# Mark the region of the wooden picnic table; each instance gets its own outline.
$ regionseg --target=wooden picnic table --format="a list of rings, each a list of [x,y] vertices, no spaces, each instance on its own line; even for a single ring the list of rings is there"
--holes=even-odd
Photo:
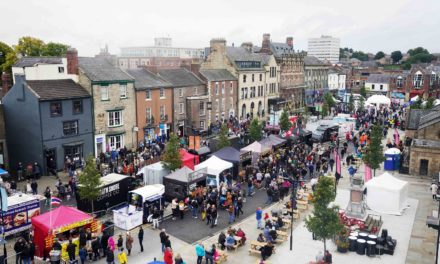
[[[268,243],[264,242],[261,242],[254,240],[250,242],[250,246],[249,253],[252,253],[261,254],[260,249],[260,248],[265,246]]]

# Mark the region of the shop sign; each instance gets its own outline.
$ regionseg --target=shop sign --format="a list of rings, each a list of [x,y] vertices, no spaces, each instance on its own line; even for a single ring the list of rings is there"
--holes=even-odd
[[[53,230],[54,234],[57,234],[62,233],[69,230],[79,227],[84,226],[93,222],[93,218],[92,217],[81,221],[70,224],[57,228]]]
[[[242,162],[248,160],[252,158],[252,151],[248,151],[248,152],[241,153],[240,156],[240,162]]]
[[[40,214],[40,205],[38,199],[36,199],[27,202],[8,207],[8,211],[3,213],[2,217],[4,221],[4,228],[6,236],[24,231],[31,228],[31,218]]]

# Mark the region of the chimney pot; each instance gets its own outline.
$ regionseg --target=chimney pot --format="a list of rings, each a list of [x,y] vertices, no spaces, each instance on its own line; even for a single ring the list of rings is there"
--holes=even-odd
[[[70,74],[74,74],[78,75],[78,53],[76,49],[74,48],[69,48],[66,53],[67,63],[67,73]]]

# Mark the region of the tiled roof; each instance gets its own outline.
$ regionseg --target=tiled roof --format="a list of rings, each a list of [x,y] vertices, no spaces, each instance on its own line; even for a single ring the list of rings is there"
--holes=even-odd
[[[406,129],[415,130],[418,128],[419,124],[420,118],[427,110],[419,109],[410,109],[407,119]]]
[[[204,82],[191,72],[185,69],[181,68],[182,69],[170,69],[160,70],[159,72],[159,76],[166,80],[166,81],[170,83],[175,87],[180,87],[193,86],[202,85],[205,83]]]
[[[231,62],[233,62],[236,67],[240,69],[240,65],[239,65],[234,62],[240,61],[244,61],[248,62],[251,61],[256,62],[260,62],[260,67],[253,69],[263,69],[263,66],[264,62],[262,57],[261,54],[250,52],[245,48],[243,47],[227,47],[226,50],[227,57],[229,58]],[[245,69],[249,69],[251,68],[247,68]]]
[[[432,148],[436,148],[440,149],[440,141],[431,140],[421,139],[414,139],[412,144],[413,144],[414,147],[419,147]]]
[[[62,58],[60,57],[22,57],[12,66],[15,67],[30,67],[34,66],[38,64],[62,64]]]
[[[428,113],[422,116],[421,116],[418,129],[421,129],[438,122],[440,122],[440,110],[433,110]]]
[[[370,74],[366,82],[369,83],[389,83],[390,81],[390,75],[388,74]]]
[[[38,80],[26,81],[27,85],[36,93],[40,101],[55,100],[78,98],[90,97],[90,94],[81,86],[70,79],[64,79],[60,80]]]
[[[79,66],[81,70],[83,70],[87,77],[92,81],[133,81],[133,78],[114,65],[109,61],[105,58],[87,57],[79,57]]]
[[[224,69],[201,69],[200,72],[201,75],[205,77],[208,81],[220,81],[237,80],[237,78],[232,75],[228,70]]]
[[[324,62],[313,56],[305,56],[304,58],[304,62],[305,66],[323,66],[328,65],[324,63]]]
[[[143,90],[149,88],[172,87],[171,83],[168,82],[157,75],[143,68],[138,68],[136,69],[127,69],[126,71],[129,75],[133,77],[135,81],[134,86],[136,90]]]
[[[270,43],[270,48],[272,52],[275,57],[280,57],[284,54],[293,54],[294,52],[294,51],[293,47],[290,46],[285,43],[273,42]]]

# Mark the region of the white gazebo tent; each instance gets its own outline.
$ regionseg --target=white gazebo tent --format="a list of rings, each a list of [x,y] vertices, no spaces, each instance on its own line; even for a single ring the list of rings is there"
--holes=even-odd
[[[143,174],[144,183],[145,185],[158,184],[162,184],[163,182],[163,177],[169,174],[171,172],[162,166],[164,165],[160,162],[157,162],[152,164],[145,166],[138,171],[137,175]]]
[[[210,178],[209,175],[215,176],[215,178],[216,182],[209,185],[216,185],[218,186],[219,181],[219,177],[222,172],[233,167],[233,163],[225,161],[215,156],[212,156],[212,157],[201,163],[195,166],[194,172],[205,168],[207,169],[208,178],[208,182]]]
[[[252,163],[255,163],[260,156],[261,155],[267,151],[271,150],[270,149],[270,147],[265,145],[263,145],[259,142],[256,141],[251,144],[241,149],[240,150],[241,153],[251,151],[252,153]]]
[[[387,97],[383,95],[371,95],[373,96],[369,97],[365,103],[367,105],[374,105],[377,107],[381,106],[382,105],[388,106],[391,104],[391,100]]]
[[[380,213],[396,215],[401,215],[403,211],[407,206],[408,182],[400,180],[394,177],[387,172],[377,177],[375,177],[366,183],[365,186],[367,190],[366,201],[367,206],[372,210]]]

